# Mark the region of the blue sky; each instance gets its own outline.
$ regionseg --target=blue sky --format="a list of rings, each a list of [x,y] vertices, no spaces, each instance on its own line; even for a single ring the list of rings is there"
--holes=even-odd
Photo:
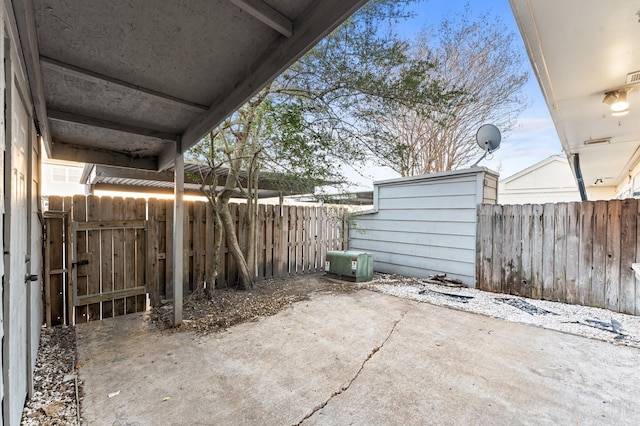
[[[536,78],[532,70],[513,15],[507,0],[427,0],[414,5],[415,18],[401,24],[397,29],[400,35],[410,37],[418,33],[426,26],[437,26],[445,15],[452,13],[462,13],[467,2],[473,15],[484,13],[501,18],[508,28],[516,35],[517,46],[525,59],[525,65],[530,75],[525,91],[531,104],[519,117],[517,123],[508,135],[504,135],[500,149],[493,154],[493,159],[481,161],[480,165],[499,171],[501,180],[552,155],[562,153],[561,146]],[[380,168],[370,168],[365,178],[356,178],[360,186],[372,188],[373,180],[382,180],[397,177],[394,172]]]

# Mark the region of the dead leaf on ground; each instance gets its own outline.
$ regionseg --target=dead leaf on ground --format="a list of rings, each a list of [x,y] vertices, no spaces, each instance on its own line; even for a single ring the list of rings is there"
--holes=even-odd
[[[42,409],[47,416],[51,417],[55,417],[60,410],[63,406],[64,404],[61,402],[54,402],[52,403],[42,407]]]

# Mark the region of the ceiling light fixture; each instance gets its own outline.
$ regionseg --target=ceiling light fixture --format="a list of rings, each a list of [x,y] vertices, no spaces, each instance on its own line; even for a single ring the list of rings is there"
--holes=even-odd
[[[610,106],[612,111],[617,112],[621,112],[627,110],[629,106],[629,104],[627,100],[627,94],[628,90],[624,89],[626,90],[622,90],[618,91],[618,97],[616,101]]]
[[[619,89],[605,92],[604,97],[602,102],[610,106],[611,112],[612,110],[612,115],[617,116],[626,115],[629,111],[629,104],[627,98],[628,93],[631,89],[631,87],[624,87]]]

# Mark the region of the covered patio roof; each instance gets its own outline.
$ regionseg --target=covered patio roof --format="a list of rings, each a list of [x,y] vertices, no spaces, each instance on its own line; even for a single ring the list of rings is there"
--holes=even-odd
[[[185,0],[168,1],[148,0],[123,1],[49,0],[11,0],[10,4],[15,20],[29,87],[34,107],[34,119],[49,158],[163,172],[174,166],[173,265],[173,287],[174,325],[182,323],[184,183],[184,153],[361,6],[366,0]]]
[[[640,3],[636,0],[617,0],[613,2],[594,0],[564,0],[560,1],[510,0],[511,6],[563,148],[571,162],[579,158],[579,166],[587,188],[598,186],[616,187],[628,181],[630,172],[640,161]],[[606,91],[631,88],[628,94],[629,114],[613,117],[610,107],[602,102]]]
[[[176,151],[183,153],[361,6],[367,0],[204,0],[172,1],[138,0],[129,2],[72,0],[27,0],[12,2],[35,106],[36,121],[49,158],[151,170],[166,170],[173,164]]]

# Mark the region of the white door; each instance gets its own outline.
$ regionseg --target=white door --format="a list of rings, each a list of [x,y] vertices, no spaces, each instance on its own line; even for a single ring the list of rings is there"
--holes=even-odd
[[[9,182],[4,182],[9,184],[10,196],[10,205],[7,209],[9,216],[5,225],[7,231],[4,243],[5,257],[8,251],[9,259],[8,263],[9,271],[5,271],[4,292],[5,335],[3,343],[3,356],[7,370],[5,378],[5,392],[4,415],[10,420],[9,424],[19,424],[23,405],[27,395],[28,376],[27,357],[27,305],[27,284],[25,280],[27,273],[27,166],[27,160],[29,115],[14,83],[11,83],[11,146],[6,148],[10,158],[7,168],[10,172]]]

